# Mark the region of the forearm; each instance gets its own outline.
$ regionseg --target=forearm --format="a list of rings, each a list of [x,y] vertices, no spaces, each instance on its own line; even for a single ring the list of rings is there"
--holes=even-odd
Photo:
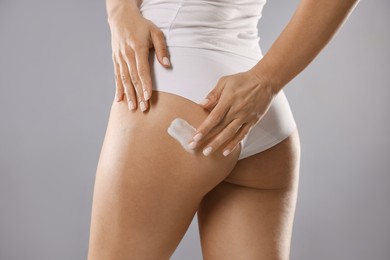
[[[302,0],[290,21],[286,27],[273,44],[269,50],[253,69],[252,69],[259,78],[270,84],[275,93],[279,92],[283,87],[306,67],[311,62],[330,40],[341,26],[358,2],[358,0]]]
[[[139,9],[142,0],[106,0],[106,7],[108,23],[112,20],[116,19],[116,17],[117,17],[123,13],[123,11],[127,13],[128,15],[128,12],[132,12],[135,14],[140,14]]]

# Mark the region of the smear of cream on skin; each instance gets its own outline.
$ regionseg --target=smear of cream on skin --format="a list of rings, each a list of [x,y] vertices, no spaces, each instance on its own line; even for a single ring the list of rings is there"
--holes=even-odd
[[[186,151],[190,153],[196,152],[192,149],[188,148],[188,144],[196,131],[196,128],[191,125],[185,120],[181,118],[174,118],[167,130],[168,134],[174,138],[175,140],[179,142]]]

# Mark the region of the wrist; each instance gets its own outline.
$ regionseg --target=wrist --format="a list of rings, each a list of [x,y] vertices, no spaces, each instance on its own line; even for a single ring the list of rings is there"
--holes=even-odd
[[[119,3],[114,6],[110,7],[111,8],[107,7],[107,21],[110,26],[117,23],[119,21],[125,16],[128,17],[138,16],[142,16],[140,12],[139,8],[134,2],[130,1],[126,2],[123,2]]]
[[[277,77],[277,73],[274,72],[265,64],[260,61],[258,64],[249,70],[253,74],[260,84],[266,86],[275,96],[283,87],[283,86],[280,81]]]

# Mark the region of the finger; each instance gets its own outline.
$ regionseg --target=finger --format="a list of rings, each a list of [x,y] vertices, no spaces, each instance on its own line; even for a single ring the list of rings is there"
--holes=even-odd
[[[150,73],[149,58],[149,48],[145,47],[143,47],[135,50],[135,52],[136,64],[139,78],[141,82],[143,93],[143,94],[145,101],[149,100],[152,94],[152,85]]]
[[[112,56],[114,66],[115,80],[116,87],[115,100],[118,102],[122,100],[123,100],[124,92],[123,84],[122,83],[119,65],[116,60],[115,55]]]
[[[236,133],[240,128],[242,124],[240,120],[236,119],[237,120],[234,120],[229,124],[215,137],[213,139],[203,150],[203,153],[206,157],[214,151],[217,151],[225,142],[234,137]]]
[[[135,95],[133,86],[132,85],[130,76],[126,62],[121,58],[119,56],[118,61],[120,72],[122,85],[124,86],[124,90],[127,100],[129,109],[132,110],[136,109],[137,100]]]
[[[135,90],[136,95],[138,100],[138,104],[140,108],[143,113],[147,108],[147,102],[145,102],[143,95],[142,87],[138,75],[136,63],[134,56],[130,54],[130,52],[129,51],[126,55],[126,62],[130,76],[133,86],[133,91]]]
[[[156,29],[151,31],[151,36],[153,44],[157,58],[161,64],[165,67],[169,67],[170,66],[169,53],[167,49],[166,40],[164,33],[159,29]]]
[[[245,137],[249,132],[251,130],[252,124],[248,123],[244,123],[241,127],[237,132],[234,138],[230,141],[228,143],[225,147],[223,151],[223,155],[226,156],[232,152],[239,144]]]
[[[193,140],[198,143],[201,139],[206,138],[206,137],[213,129],[215,127],[221,123],[225,116],[228,112],[230,108],[228,104],[222,100],[221,100],[215,108],[211,112],[203,122],[197,129],[193,136]]]
[[[225,84],[226,77],[224,76],[222,76],[218,81],[214,88],[208,94],[203,101],[199,103],[201,106],[209,110],[213,109],[215,107],[219,100],[222,93],[223,88]]]

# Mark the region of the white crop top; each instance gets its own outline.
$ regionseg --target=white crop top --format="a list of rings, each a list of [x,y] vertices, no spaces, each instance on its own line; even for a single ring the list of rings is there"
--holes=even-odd
[[[143,0],[140,7],[140,11],[144,18],[150,20],[162,30],[166,38],[167,45],[171,46],[192,47],[225,51],[244,56],[259,61],[262,57],[262,52],[259,45],[260,38],[258,32],[257,25],[261,17],[263,7],[267,0],[159,0]]]

